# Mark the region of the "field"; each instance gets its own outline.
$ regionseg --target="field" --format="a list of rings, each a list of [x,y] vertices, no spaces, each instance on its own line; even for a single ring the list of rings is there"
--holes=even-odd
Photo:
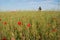
[[[0,40],[60,40],[60,12],[58,11],[15,11],[17,12],[13,11],[11,12],[0,12]]]

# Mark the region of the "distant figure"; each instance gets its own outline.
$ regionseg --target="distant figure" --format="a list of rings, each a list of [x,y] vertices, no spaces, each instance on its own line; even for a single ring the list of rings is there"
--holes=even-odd
[[[40,10],[42,10],[40,6],[38,10],[42,11]]]

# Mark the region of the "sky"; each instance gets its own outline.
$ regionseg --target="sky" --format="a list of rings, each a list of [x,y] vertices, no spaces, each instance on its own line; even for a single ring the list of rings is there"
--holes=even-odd
[[[41,10],[60,10],[60,0],[0,0],[0,11],[10,11],[23,10],[38,10],[39,6],[43,9]]]

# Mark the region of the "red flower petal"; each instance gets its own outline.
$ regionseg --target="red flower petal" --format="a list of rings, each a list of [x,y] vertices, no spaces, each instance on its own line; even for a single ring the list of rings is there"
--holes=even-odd
[[[31,25],[32,24],[28,23],[27,26],[30,27]]]
[[[6,23],[8,22],[3,22],[4,25],[8,24]]]
[[[1,17],[0,20],[1,22]]]
[[[1,39],[3,40],[7,40],[5,36],[4,38]]]
[[[52,29],[52,32],[56,32],[57,30],[56,29]]]
[[[19,25],[23,24],[19,21],[18,24]]]

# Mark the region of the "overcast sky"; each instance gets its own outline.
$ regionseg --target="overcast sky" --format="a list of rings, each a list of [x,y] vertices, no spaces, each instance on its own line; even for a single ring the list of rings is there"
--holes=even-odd
[[[14,10],[37,10],[40,5],[42,8],[42,10],[60,10],[60,0],[0,0],[0,10],[2,11],[6,11],[11,10],[9,11]]]

